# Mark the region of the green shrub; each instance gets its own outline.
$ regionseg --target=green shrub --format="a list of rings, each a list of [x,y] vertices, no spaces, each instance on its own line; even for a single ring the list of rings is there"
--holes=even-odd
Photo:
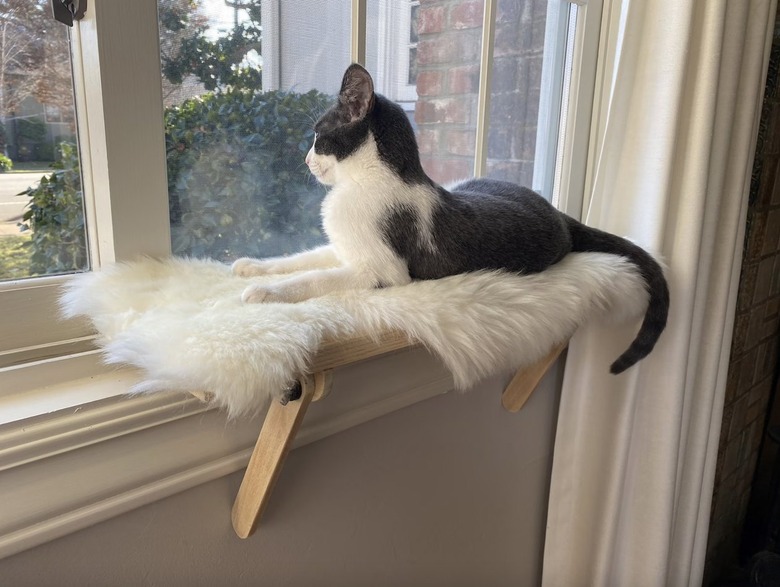
[[[233,90],[206,95],[166,110],[165,123],[173,254],[229,260],[242,255],[265,256],[294,252],[323,242],[319,213],[324,190],[309,174],[303,160],[313,138],[312,122],[329,104],[331,98],[314,91],[304,94],[277,92],[257,93]],[[20,228],[32,231],[32,273],[37,274],[81,270],[88,265],[78,158],[75,145],[62,143],[54,172],[42,178],[40,185],[21,193],[31,198]]]
[[[55,151],[55,147],[54,144],[48,141],[43,141],[45,142],[38,143],[36,148],[34,152],[36,160],[46,162],[55,161],[58,155]]]
[[[20,224],[21,231],[32,231],[31,240],[26,244],[32,248],[30,267],[30,274],[35,275],[77,271],[86,269],[88,265],[83,207],[83,199],[77,149],[73,144],[61,143],[59,160],[53,165],[54,171],[50,174],[42,177],[38,185],[27,189],[19,195],[29,197],[30,201]]]
[[[231,89],[193,99],[167,111],[165,120],[173,253],[229,260],[241,255],[266,256],[292,252],[321,243],[324,239],[320,229],[319,209],[324,190],[310,175],[303,161],[313,138],[312,122],[331,100],[326,95],[313,91],[303,94],[280,92],[258,93]]]
[[[37,118],[22,118],[17,121],[17,139],[28,141],[32,143],[39,143],[43,141],[46,135],[46,127],[44,122]]]
[[[0,173],[10,171],[13,167],[13,163],[11,159],[1,153],[0,154]]]

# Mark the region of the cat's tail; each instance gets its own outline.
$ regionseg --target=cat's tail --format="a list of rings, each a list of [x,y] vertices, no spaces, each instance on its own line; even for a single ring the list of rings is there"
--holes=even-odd
[[[669,291],[662,267],[652,256],[643,249],[628,240],[594,228],[588,227],[570,217],[566,217],[573,243],[572,252],[601,252],[623,256],[636,265],[645,282],[649,297],[648,307],[638,334],[627,350],[611,365],[610,370],[613,374],[621,373],[649,354],[666,326],[669,307]]]

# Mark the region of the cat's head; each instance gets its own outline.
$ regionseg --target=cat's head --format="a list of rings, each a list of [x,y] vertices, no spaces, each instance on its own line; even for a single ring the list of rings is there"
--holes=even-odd
[[[314,125],[315,140],[306,157],[306,162],[314,176],[323,184],[334,185],[349,171],[349,161],[360,153],[360,157],[374,157],[377,161],[361,162],[364,169],[374,163],[379,163],[394,172],[406,183],[418,183],[430,181],[422,170],[414,132],[406,114],[401,107],[380,95],[375,93],[373,81],[368,71],[358,64],[347,67],[336,103]],[[377,149],[360,149],[372,140]]]

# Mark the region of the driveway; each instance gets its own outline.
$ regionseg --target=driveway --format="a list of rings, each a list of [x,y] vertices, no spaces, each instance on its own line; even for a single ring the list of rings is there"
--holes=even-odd
[[[28,198],[16,195],[32,185],[36,185],[42,176],[46,174],[46,171],[34,171],[32,172],[0,173],[0,236],[13,235],[19,235],[19,230],[16,224],[21,220]]]

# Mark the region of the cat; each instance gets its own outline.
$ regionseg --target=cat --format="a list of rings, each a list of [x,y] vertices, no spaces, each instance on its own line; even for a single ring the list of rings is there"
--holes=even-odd
[[[422,167],[413,128],[401,107],[376,92],[369,72],[357,63],[347,67],[336,103],[316,122],[314,140],[305,160],[312,174],[321,183],[331,187],[322,204],[323,227],[331,244],[291,256],[266,259],[240,258],[232,264],[233,273],[242,276],[300,273],[270,285],[252,284],[242,294],[243,302],[296,302],[340,290],[401,286],[416,280],[434,279],[465,272],[496,269],[525,274],[542,272],[571,252],[604,252],[626,257],[637,267],[646,284],[650,302],[639,332],[630,346],[610,367],[611,373],[619,374],[649,354],[665,327],[669,305],[669,291],[661,266],[645,250],[625,239],[586,226],[561,212],[535,191],[507,182],[483,178],[466,180],[447,190],[428,177]]]

